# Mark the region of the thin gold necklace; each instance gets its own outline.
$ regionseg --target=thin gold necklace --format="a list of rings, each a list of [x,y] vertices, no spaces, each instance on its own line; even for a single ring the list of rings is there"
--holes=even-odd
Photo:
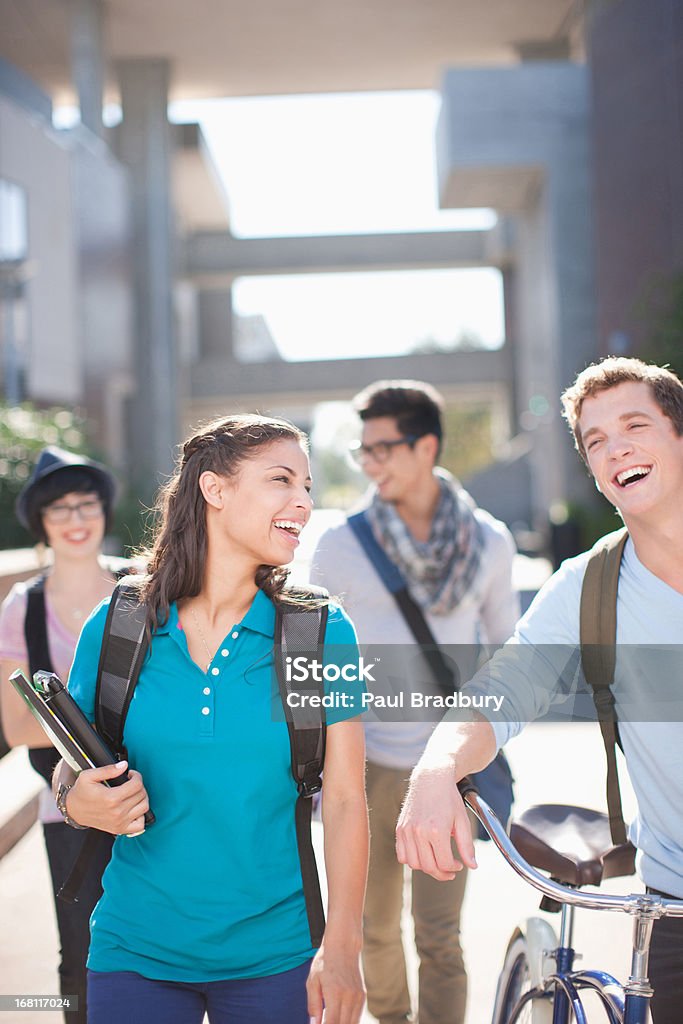
[[[201,642],[209,659],[207,664],[206,671],[208,672],[212,662],[213,656],[202,630],[194,609],[190,606],[190,613],[196,626]]]

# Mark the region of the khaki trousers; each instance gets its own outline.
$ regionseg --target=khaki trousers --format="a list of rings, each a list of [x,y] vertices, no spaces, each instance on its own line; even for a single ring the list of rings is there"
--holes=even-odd
[[[395,850],[395,826],[406,791],[409,772],[367,763],[367,784],[371,837],[368,885],[364,915],[364,941],[363,962],[369,1010],[383,1024],[396,1024],[412,1020],[405,959],[400,927],[404,887],[404,868],[397,862]],[[467,875],[464,869],[451,882],[440,882],[418,870],[412,874],[412,912],[415,928],[415,942],[420,960],[418,1011],[419,1024],[464,1024],[467,990],[467,980],[460,943],[459,922]]]

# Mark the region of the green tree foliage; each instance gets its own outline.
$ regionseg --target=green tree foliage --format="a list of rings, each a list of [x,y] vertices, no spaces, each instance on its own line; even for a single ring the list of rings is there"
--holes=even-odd
[[[83,452],[85,448],[84,421],[76,412],[62,409],[39,410],[28,404],[13,407],[0,402],[0,547],[9,548],[26,546],[33,543],[32,539],[16,520],[14,509],[16,498],[29,476],[40,450],[48,445],[54,445],[77,452]]]
[[[442,465],[462,481],[494,462],[492,431],[492,411],[490,405],[484,403],[468,404],[448,405],[445,410],[444,427],[446,442],[440,461]]]
[[[344,446],[327,447],[314,450],[314,476],[316,483],[314,491],[316,505],[322,507],[348,509],[357,501],[367,484],[361,473],[352,467],[347,456],[345,442]]]

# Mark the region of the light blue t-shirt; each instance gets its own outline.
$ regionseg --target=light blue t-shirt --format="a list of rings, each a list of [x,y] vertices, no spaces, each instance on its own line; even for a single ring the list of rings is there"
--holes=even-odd
[[[637,870],[646,884],[683,899],[683,646],[683,596],[652,573],[639,561],[630,538],[626,545],[620,569],[617,606],[617,640],[614,691],[620,736],[630,777],[638,803],[638,813],[628,832],[638,851]],[[579,618],[581,590],[589,552],[566,561],[544,586],[515,630],[515,636],[469,684],[465,692],[504,697],[499,715],[483,707],[481,712],[491,720],[499,747],[521,731],[525,724],[555,709],[560,718],[593,711],[591,694],[582,697],[579,650]],[[603,763],[596,765],[596,771],[605,771]]]
[[[294,810],[297,793],[290,765],[290,744],[273,673],[274,605],[260,590],[243,620],[231,629],[205,672],[191,659],[176,606],[172,604],[168,622],[154,633],[151,650],[137,682],[124,729],[130,765],[141,773],[157,820],[139,838],[118,837],[103,879],[104,894],[92,914],[89,968],[95,971],[134,971],[155,980],[202,981],[265,976],[295,968],[312,956],[296,840]],[[94,719],[95,683],[108,599],[95,611],[82,630],[68,687],[90,721]],[[356,650],[355,630],[343,611],[331,605],[325,638],[338,652]],[[335,707],[327,710],[328,727],[355,714],[354,708]]]

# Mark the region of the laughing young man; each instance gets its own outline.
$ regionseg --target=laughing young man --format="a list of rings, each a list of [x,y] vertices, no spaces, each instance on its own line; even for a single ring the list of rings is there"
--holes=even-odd
[[[518,614],[518,599],[512,589],[511,574],[514,544],[505,526],[477,506],[451,475],[436,466],[442,443],[442,399],[428,383],[405,381],[378,381],[356,396],[354,404],[362,423],[362,438],[355,448],[356,460],[374,487],[364,514],[377,544],[399,571],[438,643],[475,646],[481,643],[500,644],[510,635]],[[364,916],[364,967],[369,1009],[382,1024],[401,1024],[412,1019],[401,930],[404,870],[395,857],[394,828],[410,775],[434,727],[433,721],[366,721],[367,781],[371,836],[370,866]],[[466,881],[462,873],[445,887],[417,872],[412,879],[412,913],[420,965],[418,1007],[419,1024],[464,1024],[467,982],[460,943],[459,920]],[[340,597],[354,619],[361,644],[417,645],[397,605],[347,522],[324,533],[313,558],[312,579]]]
[[[563,396],[564,411],[579,450],[598,488],[619,512],[629,533],[620,569],[617,604],[617,650],[615,692],[633,684],[634,648],[671,648],[683,638],[683,384],[672,372],[634,359],[610,357],[584,370]],[[505,721],[441,722],[413,774],[397,832],[398,859],[439,879],[451,879],[461,867],[451,852],[450,837],[453,833],[463,864],[475,867],[469,823],[455,784],[461,777],[486,765],[505,742],[548,709],[556,695],[545,681],[539,685],[522,667],[519,644],[555,650],[578,647],[580,593],[588,557],[588,552],[564,563],[543,588],[518,626],[511,642],[496,655],[486,677],[487,690],[505,697]],[[674,898],[683,898],[683,722],[670,720],[639,722],[619,718],[620,736],[639,808],[628,834],[638,851],[637,868],[647,887]],[[679,1024],[683,968],[683,920],[664,917],[655,923],[650,958],[650,977],[655,990],[652,1006],[653,1024]],[[683,692],[681,658],[671,658],[674,691]]]

